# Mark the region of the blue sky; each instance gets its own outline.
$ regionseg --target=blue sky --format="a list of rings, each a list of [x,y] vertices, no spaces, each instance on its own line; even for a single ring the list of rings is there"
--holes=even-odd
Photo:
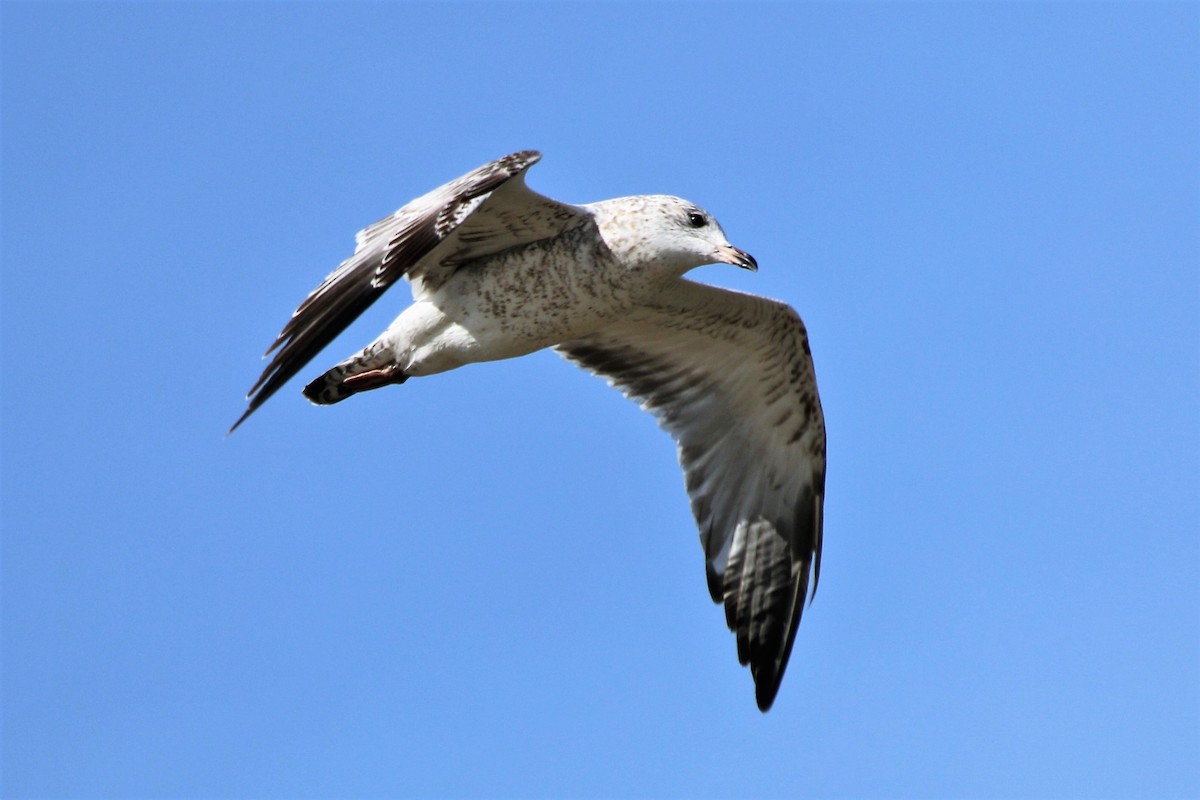
[[[1195,4],[777,5],[5,4],[0,9],[3,79],[3,557],[2,786],[4,797],[1192,797],[1200,791],[1200,9]],[[227,440],[270,342],[295,305],[352,248],[354,231],[472,167],[522,147],[545,152],[529,183],[554,198],[582,202],[635,193],[678,193],[712,210],[733,242],[758,257],[758,275],[711,265],[692,277],[780,298],[798,308],[810,330],[829,434],[824,571],[774,709],[761,716],[721,612],[706,596],[702,558],[670,440],[630,402],[548,353],[410,382],[325,410],[305,403],[298,378]],[[403,289],[380,303],[301,374],[309,378],[364,344],[408,301]]]

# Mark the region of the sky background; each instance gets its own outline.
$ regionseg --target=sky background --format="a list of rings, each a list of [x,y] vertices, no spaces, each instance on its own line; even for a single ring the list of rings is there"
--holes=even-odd
[[[1200,789],[1200,7],[1194,4],[780,5],[4,4],[0,9],[3,84],[2,793],[6,798],[637,797],[1196,797]],[[308,405],[298,388],[380,332],[409,298],[395,289],[228,440],[266,348],[297,303],[352,249],[356,230],[477,165],[523,147],[546,153],[528,179],[535,190],[574,203],[638,193],[678,193],[713,211],[734,243],[758,257],[759,274],[709,265],[691,277],[779,298],[797,307],[809,328],[829,433],[823,576],[773,711],[760,715],[720,609],[707,598],[701,551],[670,440],[637,407],[548,352],[410,382],[326,410]]]

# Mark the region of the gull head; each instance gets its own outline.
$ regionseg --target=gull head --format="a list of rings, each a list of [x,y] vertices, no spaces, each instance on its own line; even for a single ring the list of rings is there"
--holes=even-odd
[[[660,270],[677,276],[703,264],[726,263],[753,271],[757,271],[757,262],[752,256],[731,244],[713,216],[695,204],[681,198],[665,195],[645,195],[618,199],[592,205],[602,234],[610,249],[624,262],[633,266]]]

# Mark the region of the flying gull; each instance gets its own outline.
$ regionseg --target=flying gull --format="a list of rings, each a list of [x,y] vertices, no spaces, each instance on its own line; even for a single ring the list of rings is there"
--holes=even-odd
[[[684,280],[684,272],[717,261],[756,271],[756,260],[730,244],[712,215],[682,198],[660,195],[633,196],[580,205],[563,204],[528,189],[524,175],[541,153],[525,150],[489,163],[415,200],[357,234],[357,249],[300,304],[266,355],[274,354],[248,395],[249,405],[232,432],[399,279],[408,280],[414,300],[373,343],[306,385],[303,394],[315,404],[335,404],[354,394],[478,362],[516,357],[548,347],[603,378],[654,415],[675,440],[705,557],[708,588],[714,602],[724,604],[728,626],[736,635],[739,661],[752,670],[758,707],[766,712],[776,697],[805,603],[817,587],[821,554],[826,436],[806,331],[796,311],[781,302]]]

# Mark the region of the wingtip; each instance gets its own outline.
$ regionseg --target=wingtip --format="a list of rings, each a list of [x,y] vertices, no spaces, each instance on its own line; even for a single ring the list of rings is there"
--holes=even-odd
[[[231,436],[236,429],[252,414],[256,407],[251,406],[244,412],[228,430],[225,435],[225,439]]]
[[[768,680],[764,680],[756,682],[756,703],[759,710],[765,714],[771,709],[777,695],[781,682],[777,677]]]

